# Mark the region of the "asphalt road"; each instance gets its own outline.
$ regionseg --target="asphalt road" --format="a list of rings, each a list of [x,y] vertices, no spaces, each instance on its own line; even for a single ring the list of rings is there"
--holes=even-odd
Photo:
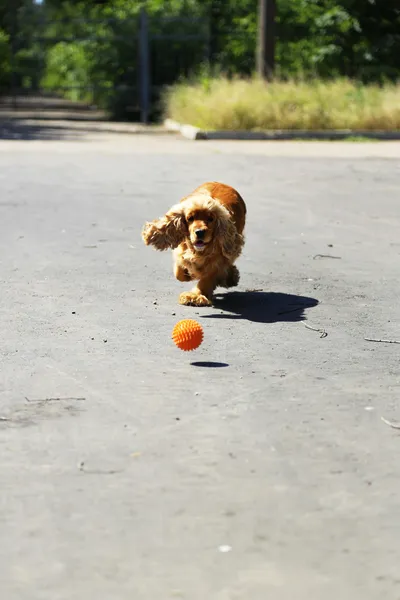
[[[399,340],[400,144],[191,142],[167,136],[110,136],[40,129],[0,142],[0,317],[1,321],[0,430],[0,589],[3,600],[169,600],[310,600],[398,600],[400,596],[400,433],[381,420],[400,421],[399,345],[365,341],[364,337]],[[236,186],[248,205],[247,243],[238,264],[242,277],[237,293],[221,295],[214,309],[179,307],[178,295],[186,286],[173,280],[171,255],[144,246],[139,235],[144,221],[161,215],[172,204],[205,180],[218,180]],[[205,330],[204,344],[192,354],[180,352],[169,339],[175,322],[186,317],[199,319]],[[328,334],[307,329],[305,323]]]

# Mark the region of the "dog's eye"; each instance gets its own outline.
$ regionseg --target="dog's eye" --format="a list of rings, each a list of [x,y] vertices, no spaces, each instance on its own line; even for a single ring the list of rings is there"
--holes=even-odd
[[[187,218],[187,222],[190,223],[192,223],[194,221],[194,217],[192,216],[191,216]]]
[[[214,220],[215,219],[211,216],[210,215],[207,219],[208,224],[209,223],[212,223]]]

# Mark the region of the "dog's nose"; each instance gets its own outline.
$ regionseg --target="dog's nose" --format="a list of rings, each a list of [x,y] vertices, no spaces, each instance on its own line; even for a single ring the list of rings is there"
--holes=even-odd
[[[195,231],[196,237],[200,240],[204,239],[205,234],[205,230],[202,230],[200,229]]]

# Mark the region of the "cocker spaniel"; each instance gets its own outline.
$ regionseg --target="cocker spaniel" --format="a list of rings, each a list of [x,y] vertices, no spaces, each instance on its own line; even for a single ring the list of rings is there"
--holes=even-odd
[[[193,280],[198,282],[192,291],[181,293],[179,300],[180,304],[199,307],[212,305],[213,292],[217,286],[228,288],[238,285],[239,272],[234,263],[241,253],[244,243],[243,233],[246,217],[246,205],[239,193],[230,186],[215,182],[207,182],[200,186],[174,206],[160,219],[145,224],[142,233],[142,237],[146,245],[152,245],[158,250],[174,249],[174,274],[178,280],[184,282]]]

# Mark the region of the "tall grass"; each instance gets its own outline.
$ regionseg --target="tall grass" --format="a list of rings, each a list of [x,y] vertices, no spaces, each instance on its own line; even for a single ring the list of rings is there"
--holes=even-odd
[[[231,79],[220,77],[210,79],[205,77],[193,82],[181,82],[167,90],[164,96],[165,116],[183,123],[187,123],[209,130],[263,130],[278,129],[301,130],[357,129],[364,130],[400,130],[400,85],[389,84],[380,87],[376,85],[361,85],[344,78],[328,81],[281,81],[267,82],[257,79]]]

